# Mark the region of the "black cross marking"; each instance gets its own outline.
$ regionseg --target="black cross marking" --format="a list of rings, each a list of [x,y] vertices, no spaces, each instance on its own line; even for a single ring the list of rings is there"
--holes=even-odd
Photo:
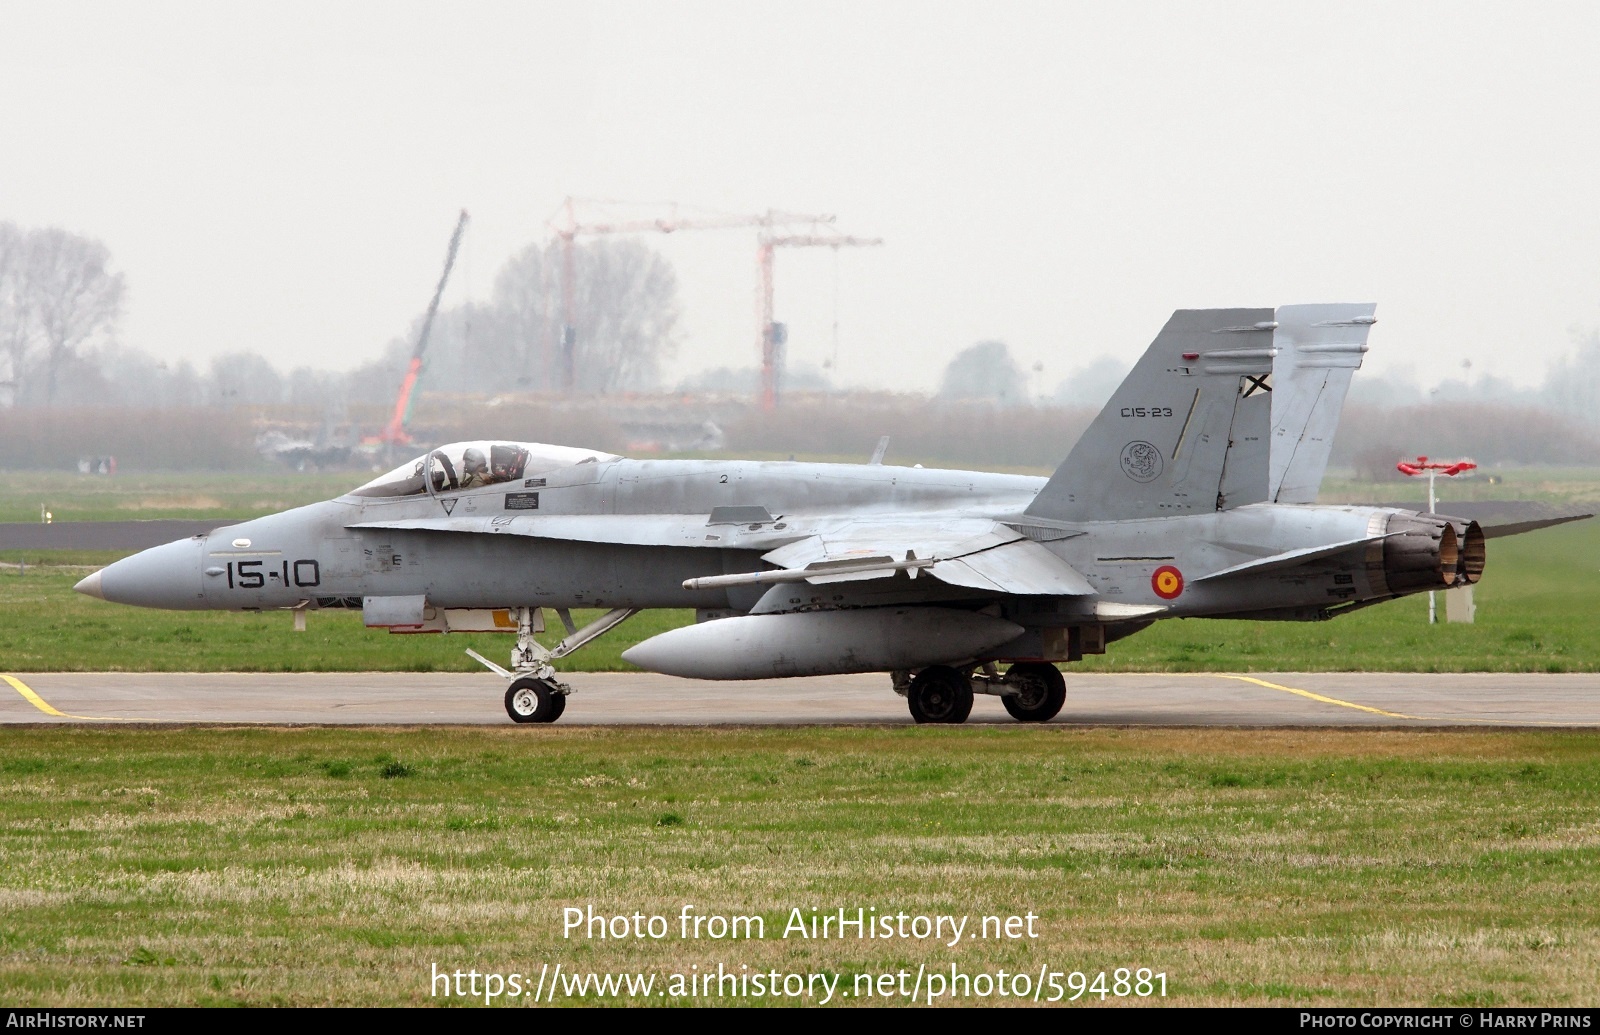
[[[1271,374],[1265,374],[1258,377],[1249,375],[1245,375],[1246,380],[1249,382],[1249,386],[1244,393],[1244,397],[1248,397],[1255,393],[1258,389],[1268,393],[1272,392],[1272,387],[1268,382]]]

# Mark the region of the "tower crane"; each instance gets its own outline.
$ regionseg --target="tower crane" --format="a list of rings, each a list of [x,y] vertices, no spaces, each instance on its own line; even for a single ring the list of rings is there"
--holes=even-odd
[[[772,410],[777,398],[777,338],[782,336],[781,326],[773,323],[773,250],[777,247],[827,246],[832,248],[882,244],[882,239],[849,237],[831,229],[837,217],[830,214],[802,214],[772,209],[760,214],[742,215],[685,207],[672,202],[659,205],[662,215],[638,217],[619,213],[619,209],[640,207],[568,196],[548,224],[562,244],[562,323],[560,339],[561,385],[570,393],[576,384],[575,355],[576,340],[574,240],[580,235],[652,232],[671,233],[682,230],[758,228],[758,324],[762,362],[762,408]],[[588,218],[580,218],[580,207],[591,210],[611,209],[613,216],[605,219],[603,210]]]
[[[787,341],[786,327],[774,321],[774,267],[775,249],[779,247],[829,247],[836,250],[842,247],[878,246],[883,244],[882,238],[867,238],[841,234],[830,230],[805,234],[774,234],[769,226],[761,231],[758,241],[758,262],[759,276],[758,315],[762,361],[761,408],[769,412],[775,408],[779,392],[780,351]]]

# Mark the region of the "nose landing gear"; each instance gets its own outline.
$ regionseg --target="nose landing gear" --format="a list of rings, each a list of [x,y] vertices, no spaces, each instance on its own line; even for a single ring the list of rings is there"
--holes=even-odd
[[[504,700],[507,715],[516,723],[551,723],[564,713],[567,698],[573,691],[571,686],[556,679],[556,671],[552,663],[572,653],[637,613],[638,609],[614,608],[580,629],[573,622],[567,608],[554,608],[569,634],[553,648],[545,649],[534,637],[536,607],[515,608],[518,622],[517,643],[511,654],[512,669],[503,668],[468,648],[466,653],[497,674],[510,681]]]

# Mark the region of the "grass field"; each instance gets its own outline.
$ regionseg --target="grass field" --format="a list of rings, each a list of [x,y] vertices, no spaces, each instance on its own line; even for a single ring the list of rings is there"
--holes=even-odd
[[[1188,620],[1163,622],[1081,663],[1087,671],[1484,671],[1555,672],[1600,670],[1600,635],[1593,584],[1600,567],[1600,521],[1588,521],[1491,542],[1485,578],[1477,588],[1478,617],[1474,625],[1426,625],[1426,597],[1416,596],[1360,611],[1328,623],[1286,623]],[[469,646],[496,660],[508,654],[512,641],[503,635],[393,636],[364,628],[356,612],[313,612],[305,634],[295,634],[290,615],[152,611],[106,604],[70,592],[89,567],[40,566],[36,555],[24,575],[17,567],[0,568],[0,671],[473,671],[477,665],[462,652]],[[626,668],[619,655],[635,642],[691,620],[689,612],[661,611],[637,616],[563,662],[568,671],[608,671]],[[84,566],[107,562],[115,555],[65,554],[50,559]],[[0,557],[11,565],[26,558],[13,552]],[[560,637],[554,621],[547,642]]]
[[[1439,510],[1448,515],[1450,501],[1532,500],[1546,503],[1594,507],[1600,504],[1600,471],[1587,468],[1506,468],[1481,470],[1467,477],[1437,479]],[[1397,478],[1380,483],[1358,480],[1349,471],[1331,471],[1322,483],[1319,500],[1324,503],[1361,503],[1413,501],[1419,509],[1425,508],[1427,499],[1426,478]]]
[[[49,510],[55,521],[169,519],[247,519],[338,496],[365,482],[372,474],[359,472],[291,472],[286,470],[245,473],[203,472],[124,473],[110,478],[49,471],[6,472],[0,480],[0,522],[40,521],[41,508]]]
[[[1592,1005],[1600,955],[1600,754],[1588,733],[1167,731],[1014,727],[962,729],[643,730],[639,729],[0,729],[0,1000],[13,1005],[429,1003],[430,968],[536,973],[544,963],[582,971],[794,970],[852,975],[910,968],[1085,972],[1144,967],[1166,974],[1170,1004]],[[789,909],[839,909],[971,916],[1037,914],[1036,939],[811,941],[780,937]],[[677,916],[686,902],[705,914],[762,915],[765,940],[562,940],[562,908],[591,904],[601,913]]]

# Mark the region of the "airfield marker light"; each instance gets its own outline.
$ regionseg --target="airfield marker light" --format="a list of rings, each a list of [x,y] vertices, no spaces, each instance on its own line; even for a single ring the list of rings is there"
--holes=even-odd
[[[1396,469],[1409,477],[1426,474],[1428,481],[1428,514],[1436,513],[1436,499],[1435,484],[1437,475],[1441,474],[1450,477],[1478,468],[1476,462],[1468,459],[1449,462],[1431,461],[1424,455],[1420,455],[1413,461],[1400,460],[1396,465]],[[1428,624],[1437,624],[1435,591],[1429,591]]]

